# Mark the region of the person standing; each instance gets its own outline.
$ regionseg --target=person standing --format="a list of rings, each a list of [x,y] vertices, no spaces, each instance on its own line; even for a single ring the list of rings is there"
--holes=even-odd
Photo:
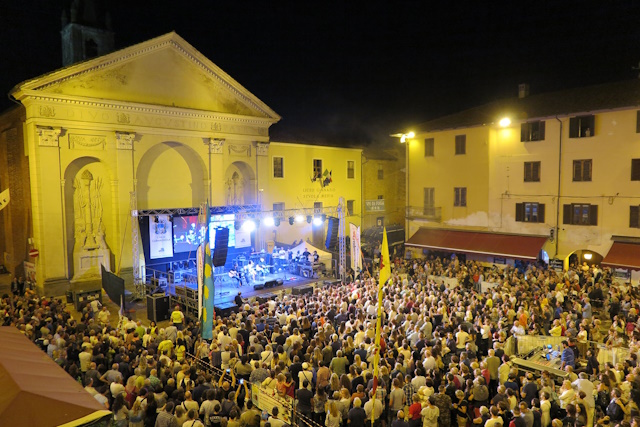
[[[171,319],[172,323],[176,328],[179,331],[183,330],[183,326],[185,317],[181,310],[179,305],[176,305],[174,310],[171,314]]]

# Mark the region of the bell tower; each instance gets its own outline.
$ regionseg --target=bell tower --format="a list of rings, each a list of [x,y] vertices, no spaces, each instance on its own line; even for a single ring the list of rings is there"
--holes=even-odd
[[[63,66],[67,66],[77,62],[106,54],[114,50],[114,34],[111,29],[111,19],[104,0],[73,0],[62,10],[62,28],[61,32],[62,44],[62,57]]]

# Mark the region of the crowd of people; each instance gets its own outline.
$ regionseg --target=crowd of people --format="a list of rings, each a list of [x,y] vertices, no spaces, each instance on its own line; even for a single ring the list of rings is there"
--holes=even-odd
[[[563,273],[531,264],[523,267],[486,268],[479,263],[435,256],[429,259],[394,260],[391,280],[384,288],[384,304],[380,348],[375,346],[378,283],[375,278],[363,277],[352,282],[316,289],[312,295],[281,295],[264,303],[239,301],[238,312],[215,320],[212,340],[201,340],[201,325],[193,319],[185,319],[178,307],[173,311],[171,324],[164,328],[124,319],[118,325],[96,304],[86,306],[79,320],[74,318],[60,299],[39,297],[29,289],[3,296],[0,310],[5,324],[17,327],[113,413],[114,426],[277,427],[294,422],[302,426],[353,427],[372,423],[377,427],[499,427],[560,427],[605,426],[639,427],[640,371],[636,358],[640,347],[639,294],[633,286],[613,283],[610,271],[594,266],[573,266]],[[516,369],[505,349],[509,338],[525,335],[563,336],[562,368],[569,374],[561,384],[547,372],[527,372]],[[252,383],[272,392],[295,407],[295,422],[275,407],[270,413],[254,407],[251,397]],[[629,346],[631,357],[623,363],[599,365],[594,341],[610,347]],[[430,276],[457,278],[459,285],[452,288],[435,282]],[[374,353],[380,354],[379,377],[374,382]],[[480,286],[484,281],[495,285],[485,290]]]

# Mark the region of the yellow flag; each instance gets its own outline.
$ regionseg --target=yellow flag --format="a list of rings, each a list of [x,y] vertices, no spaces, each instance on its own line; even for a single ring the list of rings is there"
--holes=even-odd
[[[391,263],[390,261],[386,228],[383,228],[383,238],[381,250],[379,280],[378,299],[375,343],[374,366],[374,380],[373,384],[374,398],[375,400],[376,391],[378,384],[378,373],[381,345],[380,347],[383,309],[383,287],[391,276]],[[375,415],[372,413],[371,421],[373,426],[375,419]]]

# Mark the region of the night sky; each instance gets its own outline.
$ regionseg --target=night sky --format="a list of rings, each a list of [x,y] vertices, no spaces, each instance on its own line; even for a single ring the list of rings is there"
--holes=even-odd
[[[109,2],[118,49],[174,30],[283,117],[281,122],[271,128],[271,140],[352,145],[390,142],[388,134],[430,119],[504,97],[516,96],[518,83],[529,82],[532,94],[610,81],[637,78],[640,55],[640,1],[625,0],[485,1],[364,1],[354,0],[240,1],[113,0]],[[63,0],[0,0],[0,91],[6,93],[17,83],[61,67],[60,22]],[[1,111],[11,106],[11,102],[5,96],[0,99]]]

